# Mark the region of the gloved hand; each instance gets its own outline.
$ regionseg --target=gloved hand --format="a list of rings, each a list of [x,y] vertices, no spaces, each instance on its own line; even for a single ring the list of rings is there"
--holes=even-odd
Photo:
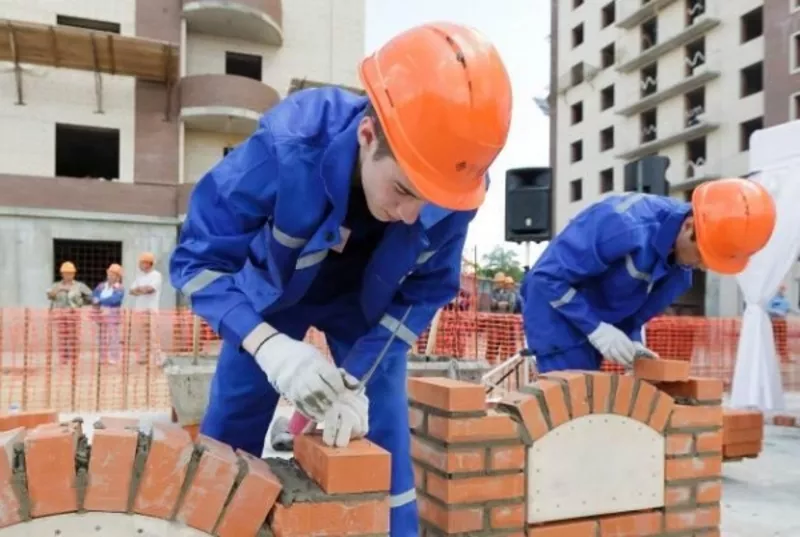
[[[602,323],[587,337],[593,346],[605,357],[627,367],[632,365],[636,350],[634,343],[626,334],[614,326],[607,323]]]
[[[324,420],[323,441],[327,446],[346,447],[351,439],[364,437],[368,431],[368,412],[369,402],[367,396],[361,391],[348,390],[340,395],[326,414]]]
[[[659,359],[660,357],[659,355],[642,344],[642,343],[634,341],[635,352],[635,356],[648,358],[655,359]]]
[[[341,372],[334,364],[330,362],[313,346],[279,333],[263,343],[256,353],[255,359],[276,391],[293,403],[296,409],[311,419],[321,422],[333,404],[346,389]]]

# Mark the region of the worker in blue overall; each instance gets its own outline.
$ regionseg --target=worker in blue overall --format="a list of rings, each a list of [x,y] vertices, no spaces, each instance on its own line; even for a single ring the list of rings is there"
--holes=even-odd
[[[538,372],[570,369],[599,370],[603,357],[628,368],[638,354],[653,355],[642,343],[642,328],[646,322],[662,312],[691,287],[693,269],[707,269],[725,275],[737,274],[745,268],[751,256],[763,248],[771,236],[775,221],[775,205],[769,193],[757,183],[742,178],[730,178],[704,183],[695,189],[690,203],[666,197],[637,193],[609,196],[583,210],[553,239],[524,280],[522,285],[524,329],[529,350],[535,355]]]
[[[190,299],[192,307],[224,340],[200,432],[260,457],[279,397],[283,396],[307,417],[324,425],[323,439],[328,445],[344,446],[353,438],[365,436],[392,454],[391,536],[417,536],[418,522],[410,448],[406,383],[406,353],[440,307],[449,303],[459,290],[461,256],[468,225],[484,200],[488,183],[485,173],[507,141],[511,110],[510,80],[496,49],[484,36],[469,28],[445,22],[415,27],[396,36],[359,65],[359,73],[367,98],[336,88],[307,89],[290,95],[263,116],[255,133],[212,168],[195,186],[170,267],[172,284]],[[324,333],[335,364],[302,338],[312,325]],[[350,389],[364,376],[393,334],[392,344],[363,392]]]

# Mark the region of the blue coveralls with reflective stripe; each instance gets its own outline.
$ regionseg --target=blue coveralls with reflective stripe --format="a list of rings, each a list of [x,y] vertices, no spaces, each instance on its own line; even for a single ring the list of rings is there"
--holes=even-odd
[[[241,348],[242,341],[263,321],[293,338],[302,339],[311,325],[324,332],[335,361],[359,379],[366,373],[396,326],[398,335],[366,389],[370,401],[369,438],[392,453],[391,536],[397,537],[417,536],[418,522],[410,448],[406,385],[406,353],[420,333],[428,326],[438,308],[447,304],[459,290],[461,254],[468,225],[476,212],[452,212],[427,204],[415,224],[379,224],[370,216],[363,200],[351,197],[351,178],[358,161],[357,127],[368,100],[334,88],[304,90],[291,95],[262,117],[256,132],[205,175],[193,190],[177,247],[171,259],[171,283],[191,299],[192,308],[222,336],[223,344],[201,432],[259,456],[279,398],[252,357]],[[408,310],[405,322],[397,327]]]
[[[692,270],[676,264],[671,254],[680,228],[691,211],[690,204],[666,197],[636,193],[607,197],[583,210],[553,239],[524,279],[522,285],[524,328],[529,349],[536,355],[538,369],[542,372],[569,369],[598,370],[603,359],[586,337],[603,322],[616,326],[636,341],[642,342],[641,331],[645,323],[665,309],[691,286]]]

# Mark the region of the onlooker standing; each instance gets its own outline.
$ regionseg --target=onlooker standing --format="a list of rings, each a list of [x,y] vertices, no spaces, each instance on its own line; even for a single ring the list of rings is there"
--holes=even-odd
[[[139,257],[138,267],[139,271],[129,291],[133,299],[131,305],[134,312],[132,336],[134,348],[138,363],[145,364],[150,356],[156,357],[157,362],[161,363],[161,353],[156,330],[157,312],[159,308],[162,285],[162,274],[154,268],[155,256],[149,252],[144,252]]]
[[[76,268],[72,262],[66,261],[60,267],[61,280],[54,283],[47,292],[47,296],[50,301],[50,307],[58,341],[58,348],[61,364],[68,363],[78,358],[79,345],[80,308],[85,305],[90,304],[92,300],[92,290],[82,282],[75,280]]]
[[[120,309],[125,293],[122,283],[122,267],[115,263],[109,266],[107,270],[107,280],[98,284],[93,293],[93,303],[98,309],[97,315],[98,329],[100,362],[114,364],[120,361],[121,353],[121,313]]]

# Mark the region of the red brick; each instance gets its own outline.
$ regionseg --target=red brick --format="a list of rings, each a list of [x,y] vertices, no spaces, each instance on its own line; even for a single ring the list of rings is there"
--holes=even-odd
[[[669,507],[677,505],[686,504],[690,502],[692,497],[692,486],[670,486],[665,488],[665,505]]]
[[[536,397],[518,392],[508,394],[500,401],[499,406],[507,411],[519,414],[528,433],[532,440],[536,440],[544,436],[549,430],[543,410]]]
[[[629,416],[631,410],[633,399],[633,395],[635,383],[635,379],[628,375],[618,375],[616,390],[614,394],[613,402],[612,413],[623,416]]]
[[[552,427],[556,427],[570,420],[569,412],[567,406],[563,388],[560,382],[543,379],[537,381],[530,386],[539,390],[543,395]]]
[[[671,416],[670,423],[671,428],[713,427],[718,427],[722,426],[722,408],[717,406],[701,406],[701,407],[682,405],[675,405]]]
[[[353,440],[344,448],[329,447],[324,444],[320,434],[307,434],[296,437],[294,441],[294,455],[298,463],[309,476],[328,494],[339,494],[377,492],[389,491],[391,474],[391,459],[388,452],[366,439]]]
[[[650,416],[650,411],[652,407],[652,404],[658,393],[657,389],[649,383],[644,381],[638,382],[638,390],[631,414],[631,418],[646,424]]]
[[[696,484],[696,499],[698,503],[715,503],[721,501],[722,489],[722,484],[720,480],[716,480]]]
[[[719,452],[722,450],[723,440],[723,432],[721,431],[697,433],[696,444],[695,448],[698,453],[704,453]]]
[[[553,372],[545,374],[541,378],[566,384],[569,400],[571,413],[570,414],[572,418],[588,415],[591,411],[588,400],[586,375],[582,372],[566,371],[560,372]]]
[[[723,429],[721,442],[724,444],[732,444],[758,442],[762,441],[764,434],[763,428],[752,428],[750,429]]]
[[[89,476],[84,503],[84,508],[89,511],[122,512],[126,511],[129,498],[129,489],[133,476],[133,469],[138,439],[138,420],[124,420],[104,417],[95,423],[89,466]]]
[[[176,516],[176,520],[189,526],[208,533],[213,529],[223,510],[238,473],[238,460],[231,447],[206,436],[199,435],[196,443],[204,448],[196,468],[195,474]]]
[[[21,522],[21,517],[19,511],[20,505],[12,485],[13,473],[14,445],[19,442],[23,441],[26,431],[22,428],[16,428],[16,429],[0,432],[0,528],[12,525]]]
[[[509,475],[498,475],[450,480],[431,474],[427,475],[427,492],[431,495],[448,504],[473,503],[504,499],[509,499],[523,496],[525,483],[524,474],[520,473]]]
[[[762,428],[764,425],[764,417],[762,412],[758,410],[724,408],[723,411],[724,428],[733,430],[742,429]]]
[[[388,497],[380,500],[349,501],[317,503],[294,503],[290,506],[276,505],[272,515],[270,527],[276,537],[302,537],[331,535],[330,536],[389,534],[389,501]]]
[[[412,430],[419,431],[423,431],[425,415],[425,413],[420,409],[412,407],[409,407],[409,426]]]
[[[681,531],[718,526],[720,523],[720,511],[719,507],[702,507],[700,508],[678,512],[670,512],[665,515],[665,530],[670,531]]]
[[[75,460],[79,428],[76,423],[53,426],[46,424],[29,431],[24,440],[29,497],[31,502],[31,516],[37,517],[77,511],[77,497],[74,485],[76,477]]]
[[[688,361],[677,360],[655,359],[641,358],[634,361],[633,373],[638,379],[656,382],[666,382],[689,381],[691,365]]]
[[[20,427],[28,429],[33,429],[41,425],[58,423],[58,413],[53,410],[42,410],[38,411],[26,411],[0,415],[0,432],[15,429]]]
[[[526,515],[525,504],[521,504],[496,506],[490,509],[490,524],[493,529],[513,528],[524,527],[526,522]]]
[[[408,380],[408,393],[411,400],[421,404],[450,412],[467,412],[484,411],[486,407],[486,398],[484,389],[482,385],[444,378],[423,378],[415,377]]]
[[[518,446],[510,446],[494,447],[490,449],[490,465],[489,469],[494,471],[501,470],[508,470],[517,469],[521,470],[525,469],[527,450],[522,444]]]
[[[674,399],[668,395],[660,391],[657,396],[658,399],[653,413],[649,420],[648,425],[655,430],[659,432],[663,432],[669,420],[674,409]]]
[[[662,513],[658,512],[646,512],[642,513],[609,516],[600,519],[600,537],[608,537],[629,536],[644,537],[661,535],[662,517]]]
[[[666,455],[681,455],[690,454],[692,451],[694,440],[693,436],[690,434],[671,434],[666,437]]]
[[[722,461],[720,457],[693,457],[695,458],[675,459],[665,461],[665,477],[667,481],[710,477],[717,477],[721,475],[722,467]]]
[[[480,531],[483,527],[483,509],[479,507],[457,508],[450,509],[429,499],[421,496],[418,500],[419,517],[424,520],[447,533],[462,533]]]
[[[694,399],[700,402],[717,401],[722,400],[724,388],[722,379],[691,377],[688,380],[680,382],[664,382],[658,384],[658,388],[673,397],[689,398]]]
[[[777,415],[773,417],[773,424],[777,426],[781,426],[794,427],[797,425],[797,420],[795,416],[785,415]]]
[[[189,434],[178,425],[170,423],[153,423],[151,446],[139,484],[133,508],[136,513],[159,518],[169,518],[177,502],[193,451],[193,446]]]
[[[591,377],[592,388],[591,389],[591,409],[592,413],[607,413],[611,411],[610,407],[611,393],[611,375],[606,372],[587,372],[587,376]]]
[[[761,452],[763,447],[762,442],[753,442],[734,444],[725,444],[723,447],[723,456],[727,458],[748,457],[752,457],[756,456]]]
[[[530,526],[528,530],[530,537],[597,537],[599,523],[594,520],[587,520],[583,521],[565,522],[552,523],[539,526]]]
[[[218,537],[238,537],[246,535],[255,535],[263,524],[267,516],[274,505],[282,488],[281,483],[271,470],[266,462],[245,452],[237,450],[237,454],[246,466],[247,471],[226,509],[217,531]]]
[[[473,418],[448,418],[432,415],[428,416],[428,435],[448,443],[473,442],[480,442],[494,440],[517,439],[519,435],[516,424],[509,415],[491,412],[488,416]]]
[[[415,488],[419,490],[425,490],[425,469],[417,464],[413,464],[414,480]]]
[[[411,441],[411,455],[414,459],[447,473],[453,473],[476,472],[484,469],[485,452],[484,448],[471,448],[459,450],[445,448],[425,441],[413,435]]]

